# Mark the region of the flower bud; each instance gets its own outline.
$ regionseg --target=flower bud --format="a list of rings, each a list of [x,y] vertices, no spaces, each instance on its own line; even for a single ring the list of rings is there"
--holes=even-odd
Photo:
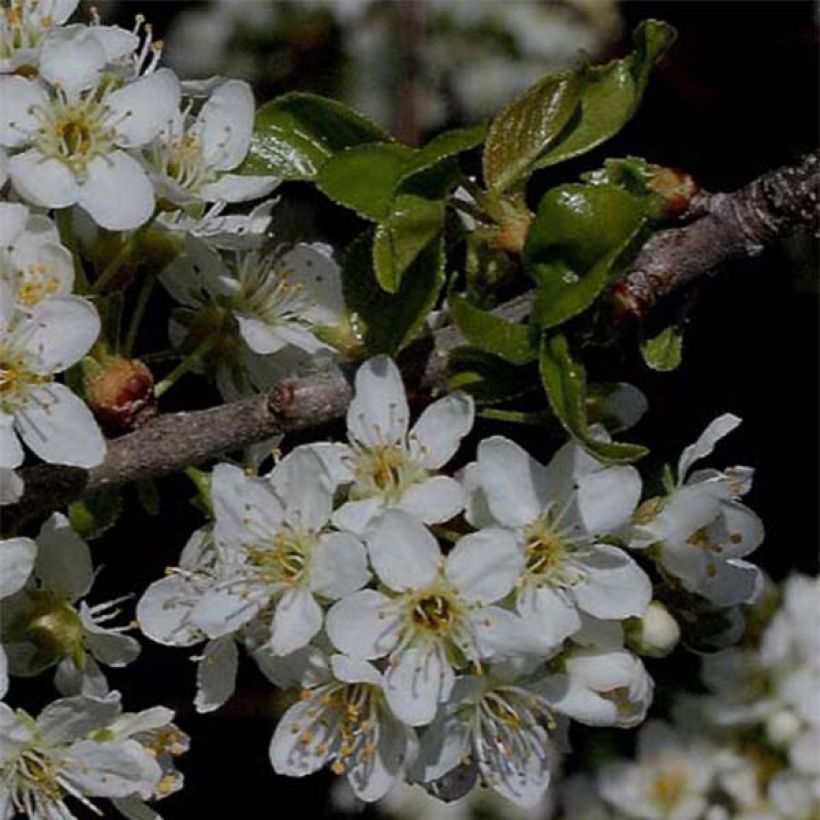
[[[663,657],[671,653],[679,641],[681,633],[679,625],[663,604],[658,601],[652,601],[643,617],[639,619],[634,619],[627,624],[627,643],[636,652],[641,655],[651,657]]]
[[[120,433],[131,430],[153,416],[156,411],[156,401],[154,393],[154,379],[150,370],[139,360],[120,357],[113,357],[104,363],[96,374],[86,379],[85,390],[87,401],[103,429],[108,433]]]
[[[679,216],[685,212],[700,189],[694,179],[686,173],[678,169],[659,167],[647,183],[647,188],[658,196],[660,203],[662,217],[674,218]]]
[[[766,722],[765,728],[767,737],[774,746],[779,747],[788,746],[797,736],[800,732],[802,727],[801,721],[792,711],[784,709],[774,713],[769,716]]]

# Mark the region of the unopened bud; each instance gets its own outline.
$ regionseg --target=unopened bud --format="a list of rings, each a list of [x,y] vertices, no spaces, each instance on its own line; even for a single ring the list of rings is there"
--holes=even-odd
[[[656,173],[647,181],[647,188],[657,195],[660,201],[661,215],[668,218],[675,218],[685,212],[700,189],[698,185],[690,175],[678,169],[658,167]]]
[[[640,655],[659,658],[670,654],[680,640],[681,633],[679,625],[663,604],[658,601],[652,601],[643,617],[628,622],[626,632],[628,645]]]
[[[156,414],[156,401],[154,391],[154,379],[150,370],[139,360],[114,357],[103,364],[100,371],[86,380],[85,389],[87,401],[103,429],[109,433],[121,433],[133,429]]]
[[[770,715],[766,722],[765,728],[767,737],[774,746],[779,747],[788,746],[800,733],[802,728],[802,724],[800,720],[792,711],[786,710],[781,710]]]

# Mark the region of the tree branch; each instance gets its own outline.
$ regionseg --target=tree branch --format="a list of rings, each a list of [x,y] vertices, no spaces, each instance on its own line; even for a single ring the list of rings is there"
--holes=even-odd
[[[613,289],[613,302],[618,314],[641,321],[661,299],[699,276],[709,273],[722,264],[735,258],[752,256],[801,225],[818,229],[818,195],[820,187],[820,153],[805,155],[797,164],[768,172],[734,193],[699,194],[690,210],[697,217],[688,225],[658,232],[646,242],[633,263],[631,271]]]
[[[284,380],[266,394],[200,411],[161,415],[130,434],[109,441],[107,455],[102,464],[89,470],[44,463],[21,470],[26,492],[21,500],[0,510],[3,532],[14,533],[28,522],[83,497],[141,479],[156,478],[218,457],[222,454],[272,436],[317,426],[343,416],[352,396],[353,365],[339,365]],[[698,214],[691,223],[654,234],[639,252],[631,272],[613,288],[613,298],[618,312],[640,319],[665,295],[733,258],[752,255],[800,225],[818,226],[817,203],[820,163],[815,152],[796,165],[769,172],[733,194],[699,195]],[[411,383],[432,394],[446,389],[448,354],[466,341],[455,326],[448,326],[415,343],[401,357],[402,369]],[[494,313],[510,321],[522,321],[529,313],[533,294],[526,293],[500,306]]]

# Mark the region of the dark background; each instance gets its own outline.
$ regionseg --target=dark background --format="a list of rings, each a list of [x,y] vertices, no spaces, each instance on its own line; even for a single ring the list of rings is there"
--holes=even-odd
[[[653,459],[673,461],[715,415],[729,410],[744,418],[743,426],[722,443],[711,465],[747,464],[756,468],[755,486],[747,501],[766,522],[767,541],[753,559],[777,579],[794,570],[817,573],[818,553],[818,337],[817,243],[807,237],[767,250],[761,257],[728,265],[715,279],[701,283],[687,334],[682,368],[671,374],[654,374],[626,360],[622,377],[639,385],[650,399],[650,412],[630,436],[653,447]],[[679,31],[679,40],[659,68],[638,114],[616,139],[565,172],[567,176],[597,166],[604,157],[635,154],[660,164],[684,168],[708,190],[732,190],[769,168],[791,161],[817,145],[818,111],[817,33],[813,5],[805,2],[625,2],[626,38],[612,45],[613,57],[629,50],[628,32],[642,19],[653,16],[671,22]],[[236,817],[324,816],[330,776],[325,773],[300,781],[274,776],[266,754],[275,721],[273,689],[249,662],[241,664],[237,695],[218,713],[201,717],[192,710],[195,669],[183,650],[163,649],[146,642],[142,657],[124,673],[111,673],[111,685],[122,688],[128,709],[163,703],[176,709],[179,724],[194,737],[191,751],[180,762],[188,780],[184,791],[156,806],[168,820],[218,816],[227,811]],[[95,562],[106,565],[94,601],[146,586],[175,561],[188,534],[202,521],[188,501],[190,485],[182,478],[162,480],[162,509],[154,519],[139,511],[132,495],[126,495],[126,513],[115,528],[94,545]],[[319,46],[305,49],[305,70],[291,73],[287,88],[272,86],[258,95],[261,103],[271,93],[294,89],[326,91],[335,44],[327,42],[328,57]],[[129,27],[137,10],[151,20],[160,36],[177,12],[195,3],[146,2],[118,4],[118,22]],[[33,696],[32,683],[15,682],[11,702]],[[534,454],[546,461],[551,448],[535,443]],[[511,432],[497,424],[483,432]],[[683,664],[680,674],[691,675],[691,664]]]

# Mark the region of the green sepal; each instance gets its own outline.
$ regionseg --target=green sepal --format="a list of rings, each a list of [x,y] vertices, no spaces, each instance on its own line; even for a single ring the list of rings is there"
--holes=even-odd
[[[406,273],[397,292],[393,294],[383,291],[376,277],[373,265],[373,237],[371,231],[356,238],[347,249],[342,274],[343,290],[346,304],[352,315],[351,320],[368,352],[394,355],[422,332],[429,313],[435,305],[445,281],[445,258],[442,239],[433,240],[418,254]]]
[[[655,371],[666,372],[673,371],[681,364],[682,358],[683,334],[682,329],[678,326],[672,325],[663,329],[660,333],[653,337],[642,341],[640,348],[642,356],[647,366]]]
[[[635,50],[628,56],[605,65],[588,67],[580,73],[580,103],[573,120],[564,131],[562,138],[543,153],[535,164],[535,168],[545,168],[583,154],[615,135],[633,116],[646,89],[653,66],[673,43],[676,37],[675,29],[667,23],[655,20],[645,20],[636,29],[633,39]]]
[[[583,366],[572,358],[565,335],[558,333],[546,334],[542,336],[539,362],[541,379],[551,408],[566,429],[581,446],[600,461],[610,464],[624,464],[634,462],[647,454],[648,450],[641,445],[602,440],[593,436],[588,421],[586,407],[586,375]]]
[[[390,137],[376,125],[339,102],[310,93],[294,92],[282,96],[260,107],[257,112],[249,152],[238,173],[250,175],[272,175],[287,180],[314,180],[327,160],[339,152],[350,147],[367,143],[390,142]]]
[[[68,507],[68,515],[72,528],[82,537],[87,540],[97,539],[115,525],[123,510],[123,504],[120,489],[104,489],[86,498],[71,503]]]
[[[464,297],[451,293],[448,302],[453,319],[470,345],[500,358],[511,365],[523,365],[536,361],[537,355],[530,343],[529,329],[523,324],[508,321],[473,305]]]

